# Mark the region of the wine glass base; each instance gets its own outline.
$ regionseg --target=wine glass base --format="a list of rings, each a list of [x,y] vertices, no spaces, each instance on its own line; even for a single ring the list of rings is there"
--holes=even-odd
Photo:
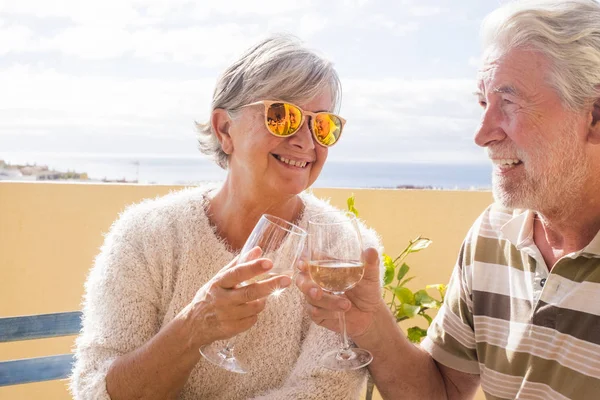
[[[354,370],[362,368],[370,364],[373,359],[372,354],[366,350],[358,348],[351,348],[346,352],[339,350],[330,351],[322,357],[319,364],[324,367],[333,370],[339,371]]]
[[[208,345],[200,348],[199,350],[202,355],[206,359],[212,363],[226,370],[237,373],[243,374],[248,372],[248,368],[244,364],[244,363],[234,357],[232,351],[228,351],[223,348],[216,348],[216,346]]]

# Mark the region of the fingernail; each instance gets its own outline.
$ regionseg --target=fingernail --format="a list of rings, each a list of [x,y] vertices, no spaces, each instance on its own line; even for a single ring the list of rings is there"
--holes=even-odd
[[[342,300],[338,303],[341,308],[347,311],[350,307],[351,305],[349,301],[347,300]]]
[[[265,261],[262,262],[262,268],[266,270],[270,269],[272,265],[271,263],[265,260]]]
[[[280,287],[284,287],[282,288],[288,287],[291,283],[292,282],[290,278],[286,276],[285,276],[281,278],[279,282]]]
[[[315,288],[311,288],[309,291],[309,295],[313,298],[316,299],[318,292],[319,291]]]

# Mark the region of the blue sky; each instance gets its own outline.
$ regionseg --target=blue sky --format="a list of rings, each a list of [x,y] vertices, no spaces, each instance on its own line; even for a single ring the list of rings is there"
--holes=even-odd
[[[213,87],[219,73],[246,48],[270,32],[291,32],[335,62],[345,90],[340,114],[348,120],[344,140],[329,152],[332,159],[470,163],[487,162],[483,152],[471,141],[480,113],[473,91],[480,52],[478,32],[482,18],[501,3],[497,0],[406,0],[393,2],[380,0],[349,0],[286,2],[273,0],[255,1],[118,0],[88,1],[74,0],[0,0],[0,156],[16,152],[153,154],[190,156],[197,153],[192,122],[207,119]]]

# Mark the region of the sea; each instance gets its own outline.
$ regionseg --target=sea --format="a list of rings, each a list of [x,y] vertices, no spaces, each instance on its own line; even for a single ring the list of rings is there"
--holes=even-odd
[[[220,168],[211,160],[203,156],[132,154],[57,153],[0,153],[0,160],[13,164],[46,165],[51,169],[63,172],[71,171],[87,173],[91,180],[117,180],[134,181],[147,184],[190,184],[221,181],[225,178],[226,172]],[[335,160],[329,159],[313,187],[388,188],[424,188],[470,190],[485,190],[491,188],[491,165],[485,163],[477,164],[409,163],[395,162]]]

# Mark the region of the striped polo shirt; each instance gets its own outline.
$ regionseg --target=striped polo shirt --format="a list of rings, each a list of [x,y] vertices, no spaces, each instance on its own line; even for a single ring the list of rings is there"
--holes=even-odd
[[[534,212],[519,210],[511,211],[492,204],[475,222],[464,241],[448,287],[445,301],[421,345],[439,363],[460,371],[480,375],[482,387],[487,399],[502,399],[579,400],[600,399],[600,231],[584,249],[562,257],[550,271],[533,240]]]

